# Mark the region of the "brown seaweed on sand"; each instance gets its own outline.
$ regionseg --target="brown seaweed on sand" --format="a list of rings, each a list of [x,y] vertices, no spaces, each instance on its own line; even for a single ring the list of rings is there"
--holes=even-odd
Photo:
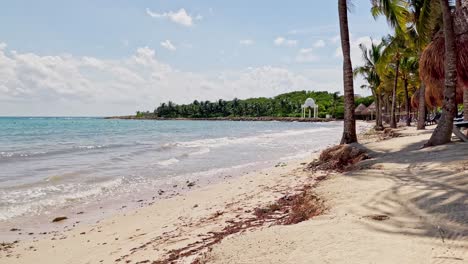
[[[203,257],[206,252],[210,251],[212,246],[220,242],[228,236],[245,232],[254,228],[269,225],[290,225],[300,223],[320,214],[324,211],[323,203],[311,190],[311,186],[303,186],[305,187],[296,194],[286,195],[282,197],[275,202],[263,208],[256,208],[251,217],[237,221],[227,221],[228,225],[218,232],[211,232],[201,240],[190,244],[182,248],[173,250],[167,253],[167,258],[151,262],[154,264],[175,263],[184,258],[195,256],[201,256],[194,259],[191,263],[202,263],[200,257]]]
[[[350,169],[353,165],[361,161],[370,158],[363,150],[353,146],[346,144],[344,145],[340,145],[334,146],[324,150],[320,155],[318,160],[316,160],[310,163],[307,168],[311,170],[317,170],[334,171],[343,172]]]

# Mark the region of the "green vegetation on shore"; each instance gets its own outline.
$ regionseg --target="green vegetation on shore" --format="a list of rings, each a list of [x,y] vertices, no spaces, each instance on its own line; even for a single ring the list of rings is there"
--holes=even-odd
[[[343,97],[336,93],[331,93],[324,91],[296,91],[288,93],[281,94],[272,98],[260,97],[262,98],[236,99],[226,101],[221,99],[215,102],[195,100],[193,103],[179,105],[172,102],[163,103],[152,112],[137,112],[136,118],[149,118],[153,117],[168,118],[208,118],[231,117],[301,117],[301,106],[307,98],[313,98],[319,107],[319,117],[324,118],[327,114],[339,119],[343,119]],[[356,104],[363,103],[369,106],[374,100],[370,97],[356,99]]]

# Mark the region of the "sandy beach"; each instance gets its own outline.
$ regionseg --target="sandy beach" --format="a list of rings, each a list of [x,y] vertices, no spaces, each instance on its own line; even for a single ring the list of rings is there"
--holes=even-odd
[[[468,152],[464,143],[456,142],[444,146],[420,149],[433,130],[422,131],[400,128],[395,132],[400,136],[384,140],[376,136],[366,135],[360,141],[371,158],[357,164],[355,169],[345,173],[313,172],[305,168],[310,159],[284,163],[268,169],[251,173],[167,199],[161,200],[129,213],[122,213],[90,225],[78,225],[72,229],[73,217],[55,224],[62,226],[64,231],[41,235],[33,234],[30,239],[12,243],[3,243],[0,248],[0,263],[465,263],[468,259]],[[318,216],[294,225],[272,219],[249,221],[262,208],[269,208],[282,199],[303,193],[313,193]]]

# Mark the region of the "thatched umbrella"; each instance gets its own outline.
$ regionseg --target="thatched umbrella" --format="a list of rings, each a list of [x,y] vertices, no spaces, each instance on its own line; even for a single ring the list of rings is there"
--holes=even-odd
[[[377,110],[376,105],[374,101],[372,104],[367,107],[367,111],[372,112],[376,112],[376,108]]]
[[[363,112],[367,109],[365,105],[361,103],[361,104],[358,105],[358,107],[356,107],[355,112],[356,115],[360,115],[364,114]]]
[[[420,59],[420,75],[426,86],[425,98],[428,105],[432,107],[437,106],[441,106],[444,97],[443,93],[445,86],[445,40],[443,32],[438,32],[433,40],[426,48],[423,52]],[[458,53],[457,67],[458,79],[456,94],[456,100],[457,104],[463,102],[463,92],[468,89],[468,2],[464,1],[461,8],[456,11],[454,18],[454,24],[456,36],[456,41]]]

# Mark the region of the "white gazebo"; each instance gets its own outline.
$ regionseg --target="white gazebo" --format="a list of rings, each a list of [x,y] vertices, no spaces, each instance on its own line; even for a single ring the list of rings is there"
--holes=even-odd
[[[318,107],[315,102],[314,99],[310,98],[309,98],[305,101],[304,105],[301,106],[302,110],[302,117],[305,118],[306,116],[306,112],[308,109],[308,117],[311,118],[311,111],[313,108],[314,113],[313,117],[316,118],[318,117]]]

